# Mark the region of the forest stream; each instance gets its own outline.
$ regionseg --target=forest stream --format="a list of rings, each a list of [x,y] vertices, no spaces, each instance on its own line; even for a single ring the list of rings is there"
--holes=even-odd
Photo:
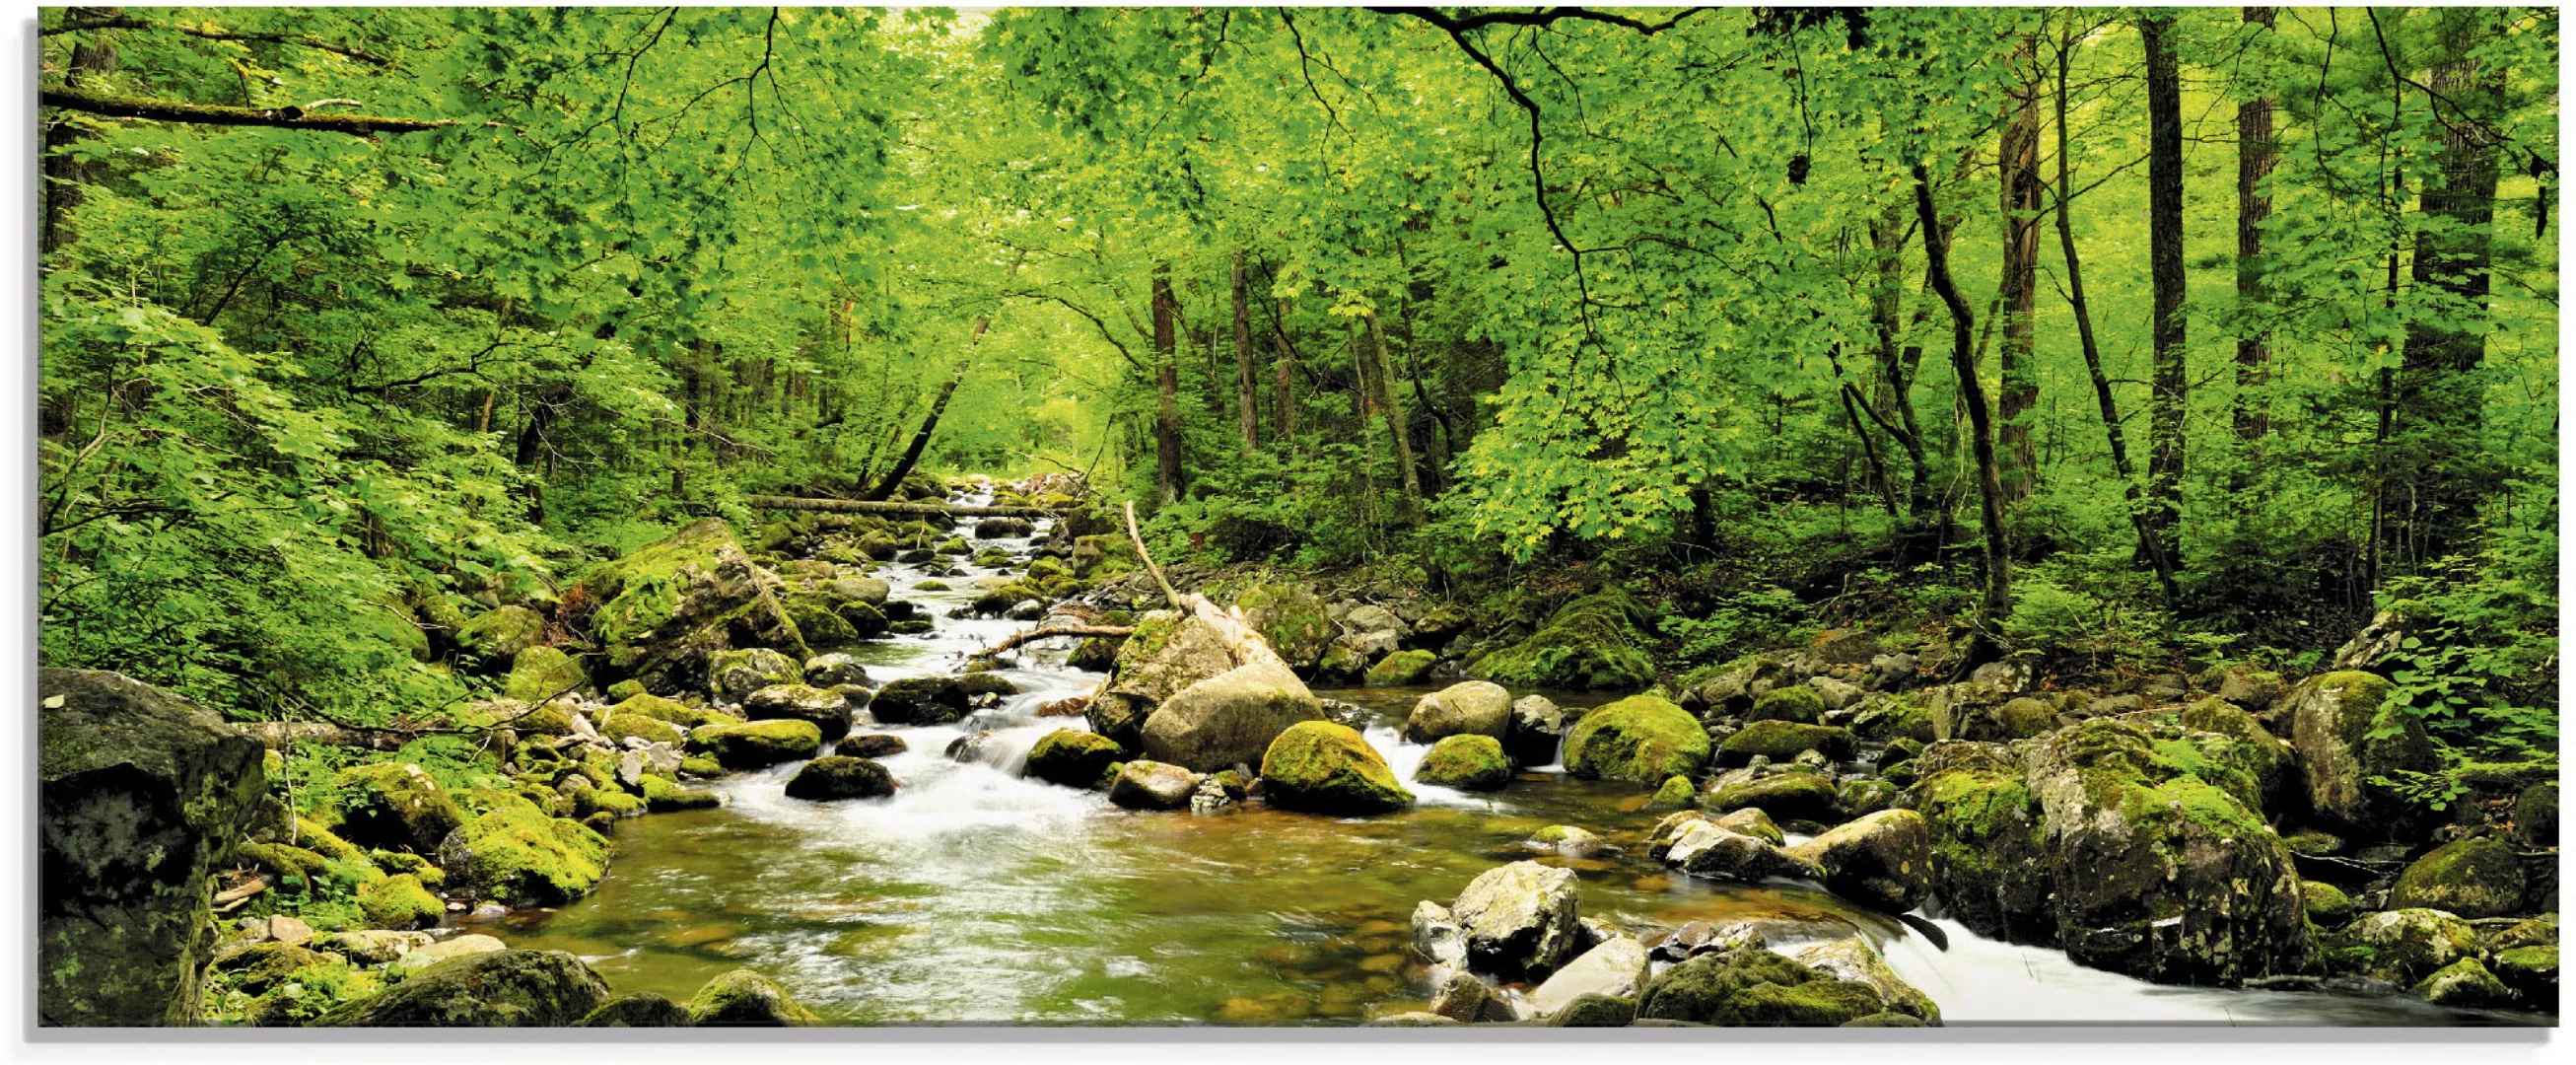
[[[726,805],[623,822],[614,867],[593,895],[559,909],[517,910],[488,928],[515,948],[572,951],[621,990],[685,998],[717,974],[748,965],[777,979],[802,1002],[836,1023],[1351,1023],[1419,1007],[1431,995],[1426,966],[1409,952],[1406,917],[1419,899],[1447,900],[1492,865],[1533,857],[1577,872],[1583,913],[1647,936],[1694,920],[1755,922],[1775,949],[1858,934],[1876,943],[1893,969],[1940,1005],[1945,1023],[2128,1023],[2420,1025],[2547,1023],[2540,1017],[2448,1009],[2407,998],[2163,986],[2075,965],[2062,952],[1981,938],[1952,920],[1925,920],[1946,942],[1808,887],[1728,884],[1682,876],[1644,858],[1640,841],[1659,816],[1636,785],[1576,780],[1554,765],[1525,770],[1502,792],[1472,793],[1410,782],[1427,746],[1402,742],[1398,729],[1414,700],[1438,686],[1317,690],[1368,711],[1366,735],[1420,800],[1406,812],[1349,820],[1270,810],[1253,801],[1213,814],[1129,812],[1101,794],[1021,778],[1019,768],[1037,738],[1082,718],[1037,716],[1041,705],[1090,692],[1099,676],[1065,667],[1066,639],[1023,647],[1018,664],[1000,670],[1021,692],[951,725],[886,728],[859,721],[852,734],[893,733],[909,748],[883,760],[901,787],[891,799],[812,803],[782,794],[801,761],[716,781]],[[999,571],[959,563],[955,591],[919,590],[923,566],[891,563],[873,572],[935,619],[935,630],[859,648],[873,682],[944,675],[1027,623],[961,616],[975,578]],[[1537,829],[1559,823],[1587,827],[1625,848],[1605,858],[1563,858],[1523,842]],[[994,542],[1023,566],[1048,529]],[[1565,705],[1599,705],[1620,693],[1545,693]],[[973,761],[951,759],[951,744],[989,731]]]

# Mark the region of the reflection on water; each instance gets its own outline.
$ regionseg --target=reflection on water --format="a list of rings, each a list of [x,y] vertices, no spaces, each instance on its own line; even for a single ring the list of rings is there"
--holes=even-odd
[[[517,947],[567,950],[588,958],[616,989],[687,997],[713,975],[744,965],[766,972],[823,1015],[842,1022],[1216,1023],[1345,1023],[1420,1005],[1431,989],[1408,953],[1407,917],[1418,899],[1451,900],[1471,878],[1501,862],[1531,857],[1578,873],[1583,913],[1643,932],[1699,920],[1758,919],[1775,947],[1859,932],[1882,944],[1897,970],[1932,996],[1954,1022],[2071,1020],[2457,1024],[2458,1016],[2415,1003],[2163,988],[2074,966],[2057,953],[1992,943],[1945,922],[1952,948],[1944,954],[1893,921],[1801,888],[1725,886],[1668,874],[1642,855],[1642,838],[1657,816],[1638,787],[1573,780],[1546,766],[1489,795],[1415,786],[1421,805],[1394,816],[1341,820],[1248,807],[1217,815],[1123,812],[1095,794],[1019,779],[1016,770],[1036,738],[1082,719],[1034,717],[1038,705],[1089,691],[1100,677],[1062,668],[1060,647],[1030,648],[1006,675],[1022,692],[955,725],[891,729],[910,749],[884,760],[902,787],[892,799],[822,804],[784,798],[791,765],[719,781],[727,807],[621,821],[614,869],[595,894],[565,909],[512,914],[497,931]],[[1010,621],[945,618],[991,570],[964,566],[953,591],[914,592],[920,568],[888,565],[876,573],[938,618],[935,633],[875,643],[860,654],[876,681],[956,672],[969,654],[1022,627]],[[1406,777],[1426,748],[1399,742],[1396,729],[1414,698],[1437,687],[1323,692],[1367,709],[1369,738]],[[1581,860],[1526,849],[1520,841],[1549,823],[1581,824],[1627,850]],[[980,761],[961,765],[943,755],[953,739],[991,730]],[[1024,557],[1032,540],[990,541]],[[1598,703],[1610,697],[1551,694],[1563,703]]]

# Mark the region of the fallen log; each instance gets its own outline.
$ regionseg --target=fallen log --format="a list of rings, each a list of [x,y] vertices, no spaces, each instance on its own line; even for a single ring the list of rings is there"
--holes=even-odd
[[[264,875],[254,875],[240,885],[219,892],[212,897],[213,913],[224,914],[238,908],[252,897],[268,889],[271,885]]]
[[[1132,502],[1125,504],[1126,527],[1131,543],[1148,572],[1173,607],[1194,617],[1211,628],[1220,637],[1237,668],[1258,665],[1273,667],[1294,679],[1293,671],[1262,634],[1233,609],[1219,606],[1199,593],[1177,593],[1144,544],[1139,531]]]
[[[744,501],[755,509],[920,516],[943,516],[955,518],[1005,517],[1031,519],[1056,517],[1058,513],[1044,508],[1009,506],[978,506],[955,504],[766,496],[748,496]]]
[[[254,722],[241,724],[241,728],[270,748],[281,749],[294,744],[314,744],[360,748],[379,751],[395,751],[422,735],[448,730],[438,729],[386,729],[354,728],[320,722]]]
[[[1099,625],[1059,625],[1040,628],[1017,633],[988,648],[975,653],[972,658],[988,658],[1027,643],[1046,638],[1060,636],[1105,637],[1124,637],[1134,634],[1134,626]]]

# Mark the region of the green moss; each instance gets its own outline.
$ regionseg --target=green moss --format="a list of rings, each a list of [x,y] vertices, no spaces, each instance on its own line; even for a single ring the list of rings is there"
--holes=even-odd
[[[534,646],[521,651],[515,658],[505,686],[505,696],[526,703],[538,703],[588,686],[589,678],[577,661],[560,649],[549,646]]]
[[[1827,978],[1794,961],[1755,946],[1695,955],[1650,980],[1639,1002],[1638,1017],[1730,1026],[1835,1026],[1882,1012],[1886,1008],[1876,993],[1863,984]]]
[[[636,816],[645,811],[645,800],[608,784],[579,792],[575,797],[572,812],[575,817],[586,819],[594,814],[604,812],[615,818]]]
[[[1804,724],[1781,720],[1757,720],[1730,736],[1722,748],[1721,763],[1729,765],[1744,765],[1756,756],[1765,757],[1774,762],[1788,762],[1807,750],[1816,750],[1835,760],[1851,757],[1856,745],[1852,732],[1844,727]]]
[[[609,709],[609,719],[613,721],[620,716],[638,716],[671,724],[697,727],[705,725],[734,723],[737,719],[710,709],[689,706],[674,700],[648,694],[637,694],[629,697]]]
[[[647,689],[638,681],[629,679],[619,681],[610,685],[604,690],[609,699],[622,701],[648,694]]]
[[[440,852],[453,877],[481,891],[484,896],[512,905],[562,905],[589,893],[604,873],[611,846],[595,832],[573,821],[550,817],[526,808],[501,808],[484,814],[466,827],[461,845],[451,844]]]
[[[1711,744],[1697,720],[1669,701],[1653,695],[1635,695],[1587,712],[1568,732],[1562,756],[1567,770],[1576,777],[1658,784],[1674,775],[1695,775],[1709,759]]]
[[[620,742],[630,737],[637,737],[649,742],[660,742],[678,745],[685,739],[679,730],[667,722],[640,715],[610,713],[600,724],[599,731],[609,739]]]
[[[1690,777],[1677,775],[1667,779],[1652,796],[1651,804],[1658,807],[1671,808],[1684,808],[1691,805],[1696,796],[1696,789]]]
[[[1416,769],[1414,780],[1425,784],[1480,791],[1500,790],[1510,782],[1511,766],[1498,738],[1478,734],[1460,734],[1445,737],[1436,742]]]
[[[2333,885],[2315,881],[2303,881],[2301,885],[2302,897],[2307,918],[2319,927],[2331,929],[2340,927],[2350,921],[2356,908],[2347,894]]]
[[[1813,687],[1802,684],[1790,684],[1775,688],[1756,699],[1748,718],[1756,722],[1768,721],[1813,724],[1821,720],[1824,710],[1821,694]]]
[[[1415,797],[1397,782],[1391,769],[1357,731],[1328,721],[1312,720],[1294,724],[1273,741],[1265,753],[1261,767],[1264,794],[1274,807],[1332,814],[1372,814],[1409,807]]]
[[[2442,910],[2469,919],[2512,913],[2521,903],[2526,884],[2520,863],[2511,847],[2498,839],[2481,835],[2458,840],[2438,848],[2408,866],[2389,893],[2388,906],[2393,909],[2420,908]]]
[[[687,741],[691,750],[711,756],[724,768],[734,770],[756,769],[789,761],[811,758],[820,753],[822,739],[820,729],[813,722],[793,719],[775,719],[732,725],[711,726],[694,731]]]
[[[702,1027],[737,1026],[789,1026],[819,1023],[823,1019],[798,1003],[774,982],[749,969],[736,969],[714,978],[694,996],[687,1007],[693,1024]]]
[[[1365,676],[1366,685],[1372,687],[1402,686],[1417,683],[1425,676],[1436,661],[1436,655],[1427,650],[1407,650],[1390,654],[1369,668]]]
[[[462,811],[434,778],[418,765],[386,762],[355,765],[335,775],[332,786],[348,795],[342,810],[340,834],[354,843],[372,847],[432,850],[465,819]]]
[[[1831,780],[1818,774],[1800,771],[1779,773],[1719,788],[1701,799],[1701,808],[1712,813],[1725,813],[1741,809],[1759,809],[1774,820],[1828,822],[1839,820],[1841,812],[1840,794]]]
[[[1645,613],[1624,592],[1613,589],[1576,599],[1557,611],[1544,627],[1525,640],[1483,656],[1468,668],[1472,676],[1508,685],[1599,690],[1637,689],[1653,682],[1653,663],[1643,649]]]
[[[444,882],[444,872],[424,856],[406,852],[371,850],[367,856],[377,868],[390,874],[410,874],[416,877],[427,887],[436,888]]]
[[[642,798],[648,810],[658,813],[679,810],[709,808],[721,805],[721,797],[715,792],[684,787],[664,777],[648,775],[642,778]]]
[[[1106,785],[1109,779],[1109,767],[1121,761],[1122,751],[1115,742],[1096,733],[1071,729],[1059,729],[1041,738],[1032,748],[1026,760],[1024,775],[1068,787],[1095,789]]]
[[[404,872],[359,889],[357,899],[366,924],[369,928],[414,929],[434,927],[444,917],[445,905],[426,888],[418,876]]]
[[[691,755],[683,757],[680,768],[684,773],[703,778],[711,778],[722,775],[727,772],[723,765],[712,757],[704,755]]]

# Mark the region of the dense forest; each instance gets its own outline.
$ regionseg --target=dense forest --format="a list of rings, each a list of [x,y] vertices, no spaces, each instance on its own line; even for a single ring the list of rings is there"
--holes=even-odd
[[[2386,633],[2377,736],[2419,730],[2437,756],[2374,781],[2438,821],[2557,772],[2558,14],[2553,8],[1207,8],[1132,9],[62,8],[41,16],[39,647],[44,666],[118,671],[242,720],[384,728],[499,695],[507,681],[457,659],[459,629],[510,605],[567,617],[582,574],[719,517],[761,556],[816,530],[773,500],[935,501],[968,476],[1047,485],[1012,497],[1113,531],[1132,502],[1144,551],[1187,584],[1271,575],[1382,589],[1521,636],[1609,596],[1649,667],[1590,678],[1522,670],[1529,685],[1690,691],[1750,656],[1863,629],[1922,650],[1924,679],[1960,681],[1993,662],[2107,692],[2237,666],[2295,678],[2332,669],[2347,641]]]

